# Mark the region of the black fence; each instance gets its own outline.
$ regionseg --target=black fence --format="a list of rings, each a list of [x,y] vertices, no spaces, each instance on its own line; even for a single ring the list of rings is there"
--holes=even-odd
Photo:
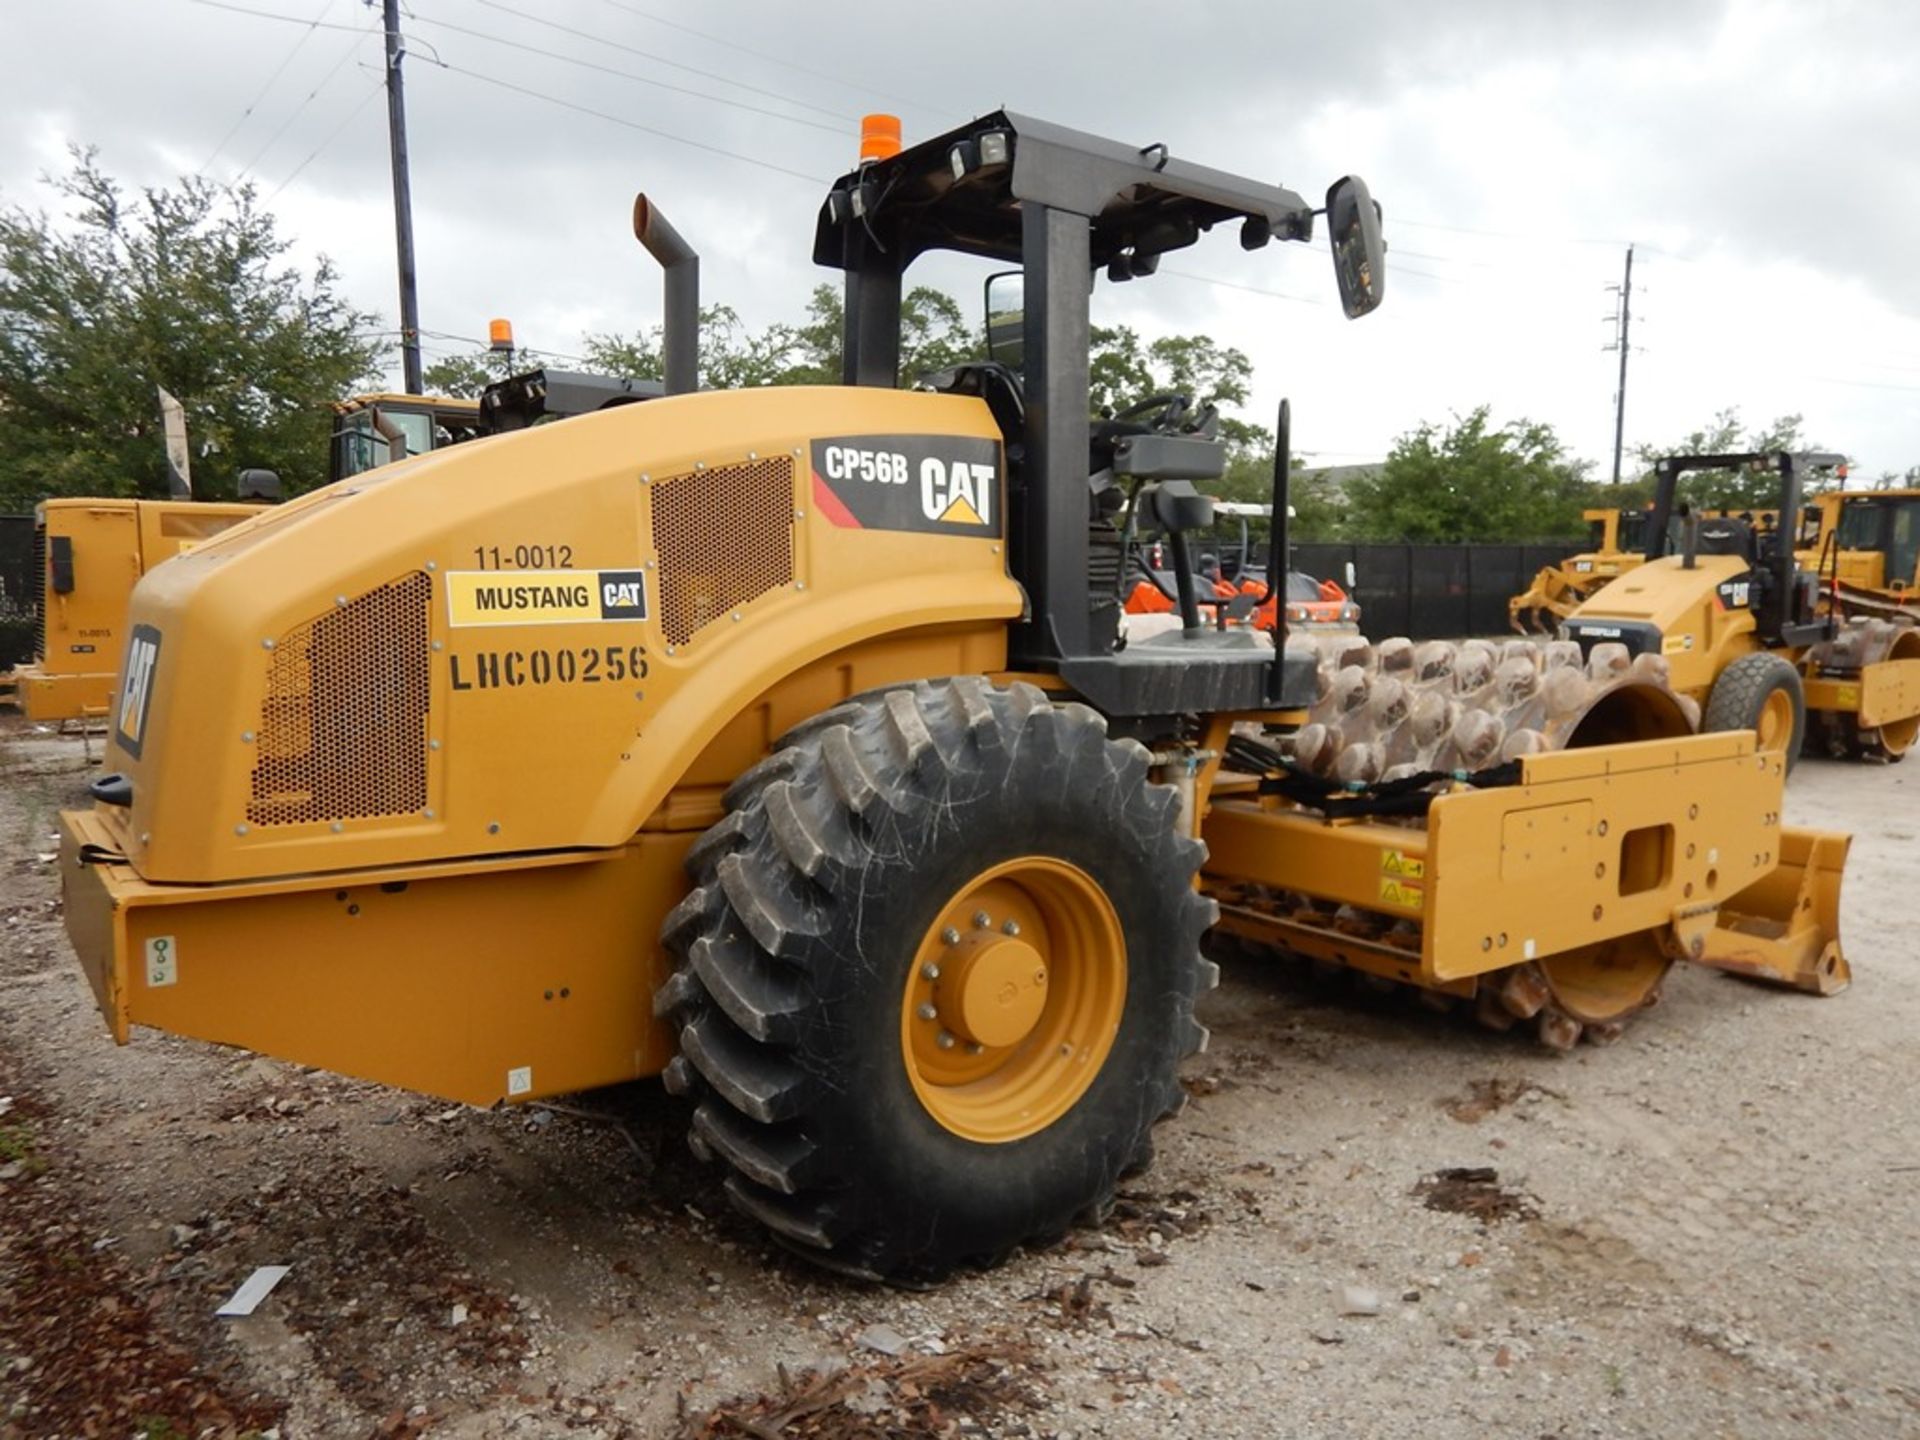
[[[33,558],[33,515],[0,514],[0,672],[32,657],[35,580]]]
[[[1355,569],[1354,599],[1362,609],[1361,630],[1374,639],[1403,635],[1416,639],[1497,634],[1509,630],[1508,599],[1526,590],[1541,567],[1559,562],[1584,548],[1579,540],[1561,542],[1488,544],[1336,543],[1295,545],[1294,568],[1322,579],[1333,579],[1345,586],[1349,562]]]

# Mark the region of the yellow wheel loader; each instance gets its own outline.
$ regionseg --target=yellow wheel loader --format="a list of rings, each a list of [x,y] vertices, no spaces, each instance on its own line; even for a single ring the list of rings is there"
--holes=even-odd
[[[1630,654],[1660,655],[1668,663],[1675,689],[1701,709],[1704,730],[1753,730],[1763,751],[1784,753],[1789,766],[1802,750],[1888,762],[1900,760],[1920,733],[1920,633],[1909,620],[1871,613],[1850,615],[1822,597],[1838,590],[1833,578],[1803,567],[1798,555],[1807,471],[1845,466],[1840,455],[1775,453],[1667,456],[1658,461],[1646,563],[1602,589],[1568,616],[1561,633],[1587,650],[1599,642],[1624,644]],[[1779,508],[1747,514],[1691,513],[1676,498],[1679,476],[1700,469],[1770,470],[1779,476]],[[1823,523],[1829,560],[1837,555],[1838,527]]]
[[[1226,599],[1199,596],[1188,539],[1214,518],[1203,484],[1224,472],[1216,420],[1185,396],[1089,422],[1091,282],[1150,276],[1162,255],[1226,227],[1249,249],[1310,238],[1324,217],[1347,315],[1374,310],[1385,287],[1378,211],[1357,178],[1339,180],[1324,203],[1171,156],[999,111],[911,148],[880,153],[833,185],[817,218],[814,258],[846,275],[843,386],[691,393],[694,305],[669,306],[666,396],[390,464],[262,515],[143,580],[94,807],[62,816],[68,933],[115,1038],[145,1025],[473,1103],[506,1104],[653,1075],[692,1101],[691,1138],[734,1204],[813,1261],[863,1275],[922,1280],[1052,1238],[1105,1207],[1181,1099],[1177,1065],[1206,1041],[1194,1005],[1218,974],[1200,945],[1218,915],[1234,933],[1534,1022],[1551,1041],[1609,1037],[1680,958],[1721,965],[1824,993],[1846,983],[1835,918],[1846,838],[1782,825],[1783,764],[1746,733],[1696,736],[1656,667],[1516,663],[1495,688],[1463,686],[1463,665],[1382,646],[1333,657],[1219,620]],[[1015,267],[1023,296],[988,306],[1000,354],[899,388],[902,273],[929,250]],[[1119,635],[1126,535],[1158,534],[1173,560],[1181,626],[1130,646]],[[1281,403],[1267,588],[1279,585],[1287,546],[1288,412]]]
[[[268,470],[243,470],[239,478],[240,504],[194,501],[184,415],[179,402],[162,387],[158,391],[172,499],[140,500],[107,497],[50,499],[35,507],[32,557],[35,625],[32,658],[0,677],[0,700],[10,700],[30,719],[43,722],[97,721],[105,717],[115,681],[114,666],[126,645],[126,618],[131,591],[146,571],[254,515],[262,505],[279,499],[279,480]]]
[[[1878,491],[1830,491],[1811,498],[1820,518],[1817,544],[1799,554],[1800,564],[1818,573],[1823,598],[1844,618],[1879,618],[1905,623],[1920,623],[1920,489],[1894,489]]]
[[[329,482],[339,482],[380,466],[458,444],[484,433],[481,402],[474,399],[381,392],[355,395],[332,405],[333,424],[329,447]]]
[[[1592,549],[1540,570],[1527,590],[1509,600],[1510,626],[1518,634],[1552,635],[1560,622],[1588,595],[1612,578],[1637,566],[1642,560],[1640,532],[1645,519],[1644,511],[1603,508],[1582,511]]]

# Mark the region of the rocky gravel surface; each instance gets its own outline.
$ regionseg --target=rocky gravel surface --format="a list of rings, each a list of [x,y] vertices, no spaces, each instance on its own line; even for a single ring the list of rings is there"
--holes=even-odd
[[[90,772],[81,743],[0,718],[0,1435],[608,1437],[1889,1435],[1920,1431],[1920,965],[1906,903],[1920,888],[1919,768],[1806,763],[1793,781],[1788,818],[1856,833],[1844,916],[1856,985],[1830,1001],[1765,990],[1710,972],[1682,972],[1619,1046],[1561,1055],[1396,1001],[1317,985],[1286,963],[1235,958],[1202,1010],[1215,1041],[1187,1070],[1191,1102],[1103,1228],[925,1293],[872,1288],[812,1272],[729,1211],[684,1146],[684,1110],[651,1083],[513,1111],[482,1112],[144,1031],[114,1048],[63,938],[51,852],[58,808],[79,803]],[[258,1265],[292,1267],[251,1317],[213,1314]]]

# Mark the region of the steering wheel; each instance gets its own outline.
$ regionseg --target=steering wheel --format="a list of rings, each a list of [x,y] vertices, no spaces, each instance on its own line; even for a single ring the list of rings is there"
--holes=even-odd
[[[1118,411],[1113,417],[1113,422],[1126,422],[1148,431],[1163,433],[1176,433],[1183,428],[1188,417],[1194,409],[1194,396],[1178,392],[1164,392],[1149,396]]]

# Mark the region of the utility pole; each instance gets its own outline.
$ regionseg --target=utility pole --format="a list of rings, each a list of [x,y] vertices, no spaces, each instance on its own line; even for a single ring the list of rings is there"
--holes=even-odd
[[[1632,282],[1633,248],[1631,244],[1627,247],[1623,283],[1617,288],[1619,303],[1613,319],[1616,327],[1615,343],[1603,349],[1617,349],[1619,353],[1619,366],[1612,475],[1612,484],[1617,486],[1621,479],[1625,406],[1628,362]]]
[[[408,394],[421,394],[423,386],[407,142],[402,67],[405,51],[400,29],[399,0],[383,0],[386,64],[386,79],[397,246],[402,352],[405,387]]]

